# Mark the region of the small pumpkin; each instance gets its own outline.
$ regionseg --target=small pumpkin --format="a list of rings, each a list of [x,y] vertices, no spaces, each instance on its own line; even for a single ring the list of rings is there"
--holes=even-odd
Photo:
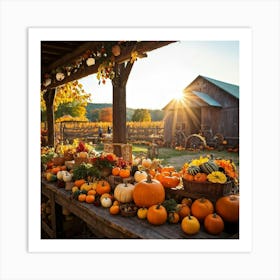
[[[223,220],[218,214],[214,213],[206,216],[204,220],[204,226],[206,231],[211,234],[216,235],[220,234],[224,229],[224,224]]]
[[[169,166],[163,166],[161,170],[161,172],[169,172],[167,173],[174,172],[175,171],[175,167],[171,165],[167,165]]]
[[[113,168],[112,169],[112,175],[117,176],[119,175],[121,168],[119,167],[115,167]]]
[[[147,173],[144,171],[139,171],[139,170],[134,173],[134,178],[136,182],[141,182],[139,181],[143,180],[147,178]]]
[[[180,178],[176,175],[173,175],[171,171],[170,174],[162,177],[162,181],[161,182],[164,187],[168,188],[172,188],[178,186],[180,182]]]
[[[194,175],[188,174],[190,173],[185,173],[183,176],[184,179],[188,181],[194,181]]]
[[[113,204],[110,208],[109,210],[110,214],[115,215],[119,213],[120,212],[120,208],[119,205],[117,205]]]
[[[136,205],[140,207],[149,207],[156,204],[161,203],[165,200],[165,192],[164,188],[160,182],[157,180],[153,179],[152,180],[150,175],[148,175],[146,180],[143,180],[135,184],[135,187],[133,193],[133,199]]]
[[[147,217],[147,215],[148,209],[144,207],[142,207],[137,210],[137,215],[139,219],[146,219]]]
[[[199,198],[201,199],[197,199],[192,203],[191,210],[192,215],[196,217],[199,220],[204,220],[207,215],[214,213],[214,207],[213,203],[209,200],[205,198]]]
[[[66,171],[63,175],[63,181],[66,182],[71,182],[72,180],[73,175]]]
[[[150,168],[152,164],[152,160],[149,158],[145,158],[143,159],[142,160],[142,166],[145,168],[149,169]]]
[[[108,208],[112,206],[112,202],[111,198],[107,197],[104,197],[101,199],[100,200],[101,205],[105,208]]]
[[[189,206],[185,204],[180,204],[178,208],[179,208],[178,213],[181,220],[185,217],[189,215],[190,215],[191,211]]]
[[[184,197],[183,199],[182,197],[181,204],[185,204],[189,206],[190,208],[192,204],[192,199],[188,197]]]
[[[207,174],[203,173],[197,173],[194,177],[194,181],[199,182],[201,182],[202,183],[207,181]]]
[[[128,178],[130,175],[130,170],[128,169],[121,169],[119,173],[119,176],[123,178]]]
[[[222,197],[221,197],[217,200],[215,206],[217,214],[218,214],[222,217],[223,221],[235,223],[233,222],[238,222],[239,218],[239,196],[234,194],[226,196]]]
[[[122,203],[127,203],[132,201],[133,199],[133,193],[135,186],[135,185],[128,183],[119,183],[114,190],[114,195],[115,199]]]
[[[148,208],[147,217],[148,222],[151,224],[156,225],[160,225],[165,223],[167,219],[167,212],[165,208],[165,207],[160,204],[156,205],[153,205]]]
[[[87,182],[83,179],[77,179],[79,180],[75,180],[74,185],[80,188],[84,183],[85,183]]]
[[[172,224],[175,224],[179,222],[180,218],[179,214],[176,212],[169,212],[168,215],[168,222]]]
[[[112,190],[111,189],[109,182],[105,180],[99,180],[96,186],[96,192],[100,195],[105,194],[103,193],[108,193]]]
[[[93,203],[95,200],[95,196],[91,194],[87,194],[86,197],[85,201],[88,203]]]
[[[191,235],[198,233],[200,229],[200,224],[197,218],[193,216],[189,215],[185,217],[184,217],[182,221],[181,222],[181,229],[182,229],[184,233]]]
[[[67,171],[62,170],[64,171],[61,170],[59,171],[58,171],[56,175],[57,175],[57,179],[59,180],[63,180],[63,176]]]

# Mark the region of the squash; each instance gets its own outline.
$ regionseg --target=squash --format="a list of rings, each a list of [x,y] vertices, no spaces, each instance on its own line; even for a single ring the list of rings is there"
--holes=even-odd
[[[168,222],[172,224],[175,224],[179,222],[180,218],[179,214],[176,212],[169,212],[168,215]]]
[[[199,167],[197,166],[189,166],[187,169],[187,173],[193,175],[193,176],[200,172],[201,172]]]
[[[135,185],[128,183],[119,183],[114,190],[114,196],[116,200],[122,203],[127,203],[132,201],[133,199],[133,191],[135,187]]]
[[[147,217],[147,215],[148,209],[144,207],[142,207],[137,210],[137,215],[139,219],[146,219]]]
[[[224,229],[224,224],[223,220],[218,214],[214,213],[206,216],[204,220],[204,226],[206,231],[211,234],[216,235],[220,234]]]
[[[226,196],[222,197],[221,197],[217,200],[215,206],[217,214],[219,214],[222,218],[224,221],[233,223],[238,222],[239,218],[239,196],[234,194]]]
[[[196,217],[197,219],[201,221],[204,220],[207,215],[214,213],[214,207],[213,203],[209,200],[205,198],[199,198],[201,199],[197,199],[192,203],[191,207],[191,211],[192,215]]]
[[[214,161],[210,160],[207,162],[203,163],[199,166],[202,172],[208,174],[210,174],[211,173],[219,170],[219,167]]]
[[[147,178],[147,173],[144,171],[139,171],[139,170],[134,173],[134,178],[136,182],[141,182],[139,181],[143,180]]]
[[[152,180],[150,175],[148,175],[146,180],[143,180],[135,184],[135,187],[133,193],[133,199],[136,205],[140,207],[149,207],[156,204],[161,203],[165,200],[165,191],[163,185],[157,180],[153,179]]]
[[[198,220],[195,216],[187,215],[189,216],[184,217],[182,221],[181,222],[181,229],[182,229],[184,233],[191,235],[198,233],[200,229],[200,224]]]
[[[160,225],[165,223],[167,219],[167,212],[165,208],[165,207],[160,204],[156,205],[153,205],[149,207],[147,214],[147,219],[150,224],[156,225]]]

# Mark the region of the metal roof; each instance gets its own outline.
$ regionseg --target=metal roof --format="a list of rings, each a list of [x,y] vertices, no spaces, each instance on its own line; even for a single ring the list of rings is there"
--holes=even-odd
[[[201,99],[206,103],[211,106],[217,107],[221,107],[223,106],[214,99],[207,94],[202,92],[194,91],[192,91],[192,93]]]
[[[213,78],[206,77],[204,76],[200,76],[203,78],[207,80],[213,84],[214,84],[218,87],[224,90],[236,98],[239,99],[239,86],[237,85],[232,84],[228,83],[213,79]]]

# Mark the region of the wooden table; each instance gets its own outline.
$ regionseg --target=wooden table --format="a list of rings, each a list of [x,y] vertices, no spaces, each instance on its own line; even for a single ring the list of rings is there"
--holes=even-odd
[[[137,217],[124,217],[120,215],[111,215],[108,208],[99,207],[84,202],[80,202],[71,198],[71,191],[67,191],[63,188],[58,188],[55,183],[52,183],[42,180],[41,185],[41,189],[42,195],[46,196],[50,199],[52,214],[51,225],[49,226],[44,222],[42,220],[42,229],[52,238],[57,238],[57,224],[58,222],[56,209],[57,209],[56,205],[59,205],[71,211],[75,215],[86,223],[92,229],[94,234],[99,238],[108,238],[115,239],[123,238],[128,239],[132,238],[151,239],[180,239],[184,238],[195,239],[226,239],[231,238],[238,239],[238,234],[223,232],[217,236],[207,234],[202,225],[199,233],[192,236],[185,234],[181,229],[179,224],[171,224],[167,223],[159,226],[150,225],[147,220],[141,220]]]

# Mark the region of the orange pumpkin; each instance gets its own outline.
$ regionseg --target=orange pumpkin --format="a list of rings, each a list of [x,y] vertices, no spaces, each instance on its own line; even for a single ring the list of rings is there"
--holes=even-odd
[[[87,194],[89,195],[86,195],[85,201],[88,203],[93,203],[95,200],[95,196],[91,194]]]
[[[188,181],[194,181],[194,176],[188,173],[185,173],[183,176],[184,179]]]
[[[179,222],[180,218],[179,214],[176,212],[169,212],[168,215],[168,222],[172,224],[175,224]]]
[[[164,187],[168,188],[172,188],[178,186],[180,182],[180,178],[177,176],[172,175],[172,172],[169,173],[169,174],[165,176],[165,175],[162,176],[162,180],[161,182]]]
[[[200,221],[205,219],[206,216],[213,213],[214,211],[214,207],[213,203],[209,200],[205,198],[199,198],[201,199],[197,199],[192,203],[191,210],[192,215],[196,217]]]
[[[97,183],[96,188],[96,192],[100,195],[104,194],[105,193],[109,193],[111,189],[109,182],[108,182],[105,180],[99,180]]]
[[[221,217],[215,213],[214,213],[206,216],[204,220],[204,226],[206,231],[211,234],[216,235],[220,234],[224,229],[224,223]]]
[[[239,196],[237,195],[232,194],[227,196],[221,197],[217,200],[215,206],[217,214],[219,214],[225,222],[237,222],[239,219]]]
[[[167,212],[165,208],[165,207],[160,204],[156,205],[153,205],[149,207],[147,214],[147,218],[148,222],[154,225],[160,225],[165,223],[167,219]]]
[[[146,180],[143,180],[135,184],[134,190],[133,193],[133,199],[136,205],[140,207],[149,207],[156,204],[161,203],[165,200],[165,191],[163,185],[157,180],[153,179],[152,180],[150,175],[148,175]]]
[[[119,167],[114,167],[112,170],[112,175],[117,176],[119,175],[121,168]]]
[[[175,171],[175,170],[174,166],[169,165],[167,166],[162,167],[161,172],[170,172],[168,173],[173,172]]]
[[[123,178],[126,178],[130,176],[130,170],[128,169],[121,169],[119,172],[119,176]]]
[[[181,220],[185,217],[189,215],[190,215],[191,211],[188,205],[184,204],[182,204],[179,206],[179,210],[178,213],[180,217]]]
[[[78,195],[78,201],[83,202],[86,200],[87,195],[83,193],[82,193]]]
[[[74,185],[80,188],[84,183],[85,183],[87,182],[83,179],[78,179],[80,180],[75,180]]]
[[[199,182],[206,182],[207,180],[207,174],[205,173],[198,173],[194,175],[194,181]]]
[[[110,208],[109,210],[110,214],[115,215],[119,213],[120,211],[120,206],[119,205],[115,205],[113,204]]]
[[[191,235],[198,233],[200,229],[200,224],[198,220],[195,216],[194,216],[189,215],[184,218],[183,219],[181,223],[181,228],[184,233]]]
[[[51,171],[52,174],[56,174],[61,170],[59,166],[55,167],[53,167]]]

